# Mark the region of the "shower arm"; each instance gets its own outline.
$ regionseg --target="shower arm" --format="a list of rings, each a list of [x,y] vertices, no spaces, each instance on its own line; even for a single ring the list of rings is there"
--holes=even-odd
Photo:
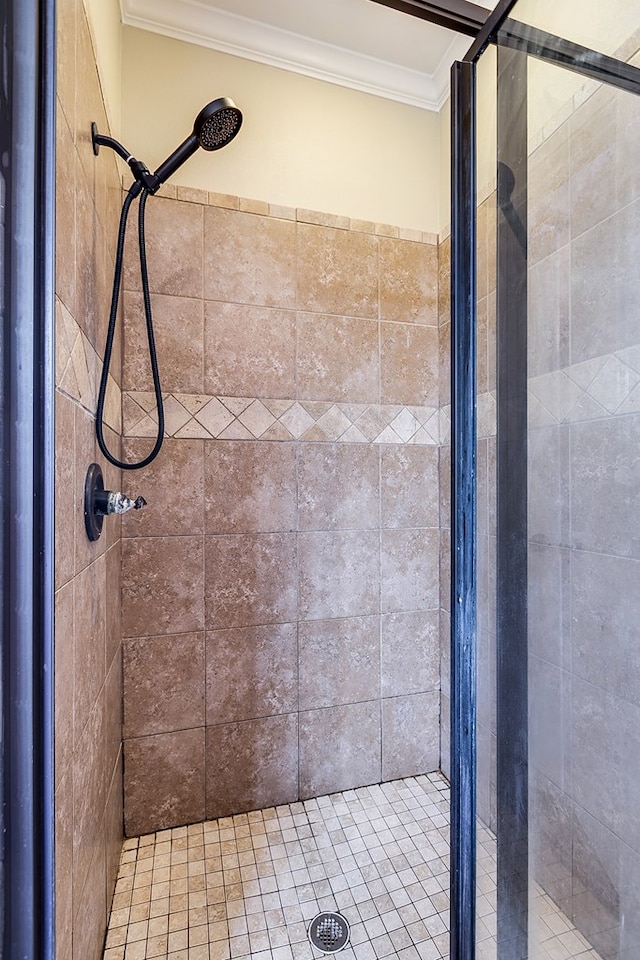
[[[92,141],[94,154],[98,156],[100,146],[105,146],[114,150],[129,166],[136,182],[132,188],[132,192],[135,197],[143,188],[153,195],[175,170],[198,149],[199,141],[195,134],[190,135],[160,166],[152,175],[146,165],[131,155],[121,143],[109,136],[98,133],[97,126],[94,121],[91,126]]]

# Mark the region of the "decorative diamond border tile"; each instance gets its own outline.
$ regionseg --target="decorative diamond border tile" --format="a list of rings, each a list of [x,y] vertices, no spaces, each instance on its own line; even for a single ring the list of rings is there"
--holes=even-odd
[[[234,439],[321,442],[438,445],[446,424],[436,407],[428,406],[377,405],[260,398],[247,398],[182,394],[164,395],[166,436],[177,438]],[[131,391],[123,394],[124,436],[129,437],[154,437],[158,428],[154,393]]]

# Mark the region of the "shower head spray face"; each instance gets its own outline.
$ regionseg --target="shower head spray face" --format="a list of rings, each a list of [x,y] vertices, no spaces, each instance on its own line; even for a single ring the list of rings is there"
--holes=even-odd
[[[219,98],[206,106],[198,115],[194,124],[194,133],[198,139],[199,144],[204,150],[211,151],[217,150],[227,145],[238,133],[242,124],[242,114],[230,98]]]
[[[219,98],[203,108],[196,118],[193,131],[189,136],[161,165],[153,175],[153,185],[149,192],[153,193],[200,147],[209,151],[220,149],[230,142],[237,134],[242,123],[242,114],[230,98]]]

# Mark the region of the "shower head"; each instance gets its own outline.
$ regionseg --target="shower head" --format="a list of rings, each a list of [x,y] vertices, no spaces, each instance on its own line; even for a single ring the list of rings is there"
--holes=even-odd
[[[239,131],[242,121],[242,114],[231,99],[224,97],[211,102],[200,111],[194,123],[194,133],[198,139],[200,145],[204,150],[211,151],[222,148],[234,138]]]
[[[161,164],[152,176],[153,186],[150,192],[154,192],[200,147],[208,151],[218,150],[227,145],[237,135],[242,123],[242,114],[230,98],[223,97],[215,100],[203,108],[196,118],[192,134]]]

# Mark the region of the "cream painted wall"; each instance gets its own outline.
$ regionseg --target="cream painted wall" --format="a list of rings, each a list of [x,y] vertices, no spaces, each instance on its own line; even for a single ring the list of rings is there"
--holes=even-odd
[[[216,154],[199,151],[175,175],[172,182],[245,197],[437,233],[440,226],[440,144],[439,115],[130,27],[124,27],[122,78],[123,85],[121,138],[127,149],[153,169],[191,132],[194,117],[205,103],[220,96],[231,96],[244,113],[244,126],[235,141]]]
[[[122,69],[122,29],[119,0],[83,0],[89,25],[104,100],[110,127],[111,135],[119,139],[121,131]]]

